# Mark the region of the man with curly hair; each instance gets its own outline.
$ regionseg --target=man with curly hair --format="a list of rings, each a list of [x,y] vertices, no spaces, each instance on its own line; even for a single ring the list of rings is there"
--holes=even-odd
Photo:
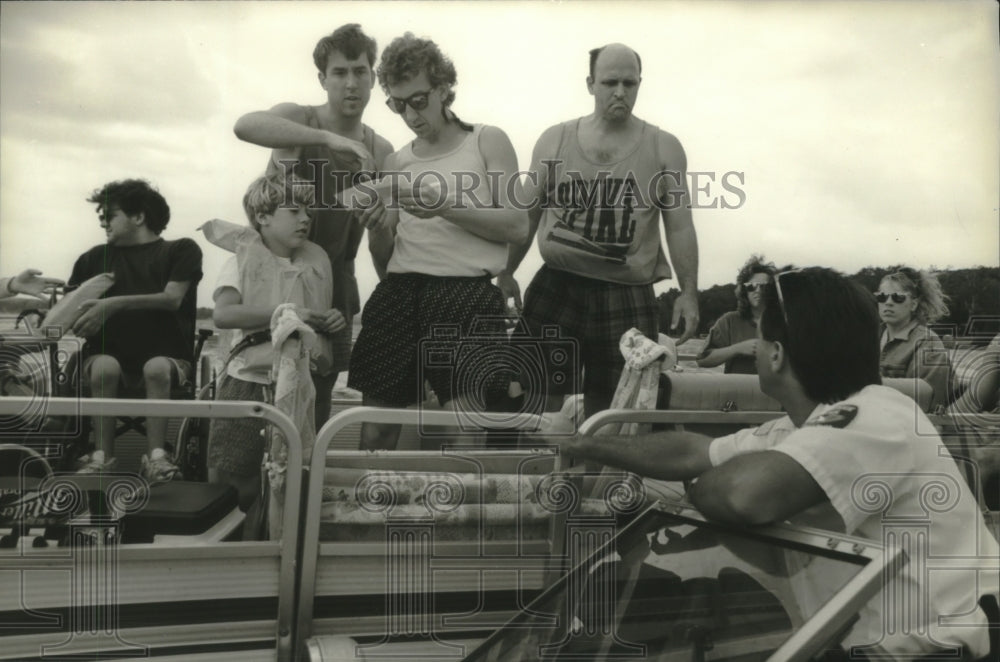
[[[83,375],[93,397],[115,398],[122,390],[142,388],[149,399],[169,399],[172,388],[185,383],[191,375],[197,285],[202,276],[202,252],[190,237],[168,242],[160,236],[170,219],[170,209],[164,197],[146,181],[131,179],[106,184],[91,195],[108,243],[92,248],[77,259],[67,285],[74,286],[105,272],[114,273],[114,283],[102,298],[83,302],[83,312],[71,329],[79,337],[85,339]],[[179,476],[179,471],[165,451],[167,419],[149,418],[146,423],[149,455],[143,457],[142,474],[150,481],[170,480]],[[94,473],[110,468],[115,425],[114,417],[96,419],[96,451],[81,459],[81,472]]]
[[[316,429],[329,417],[332,390],[339,373],[348,367],[352,341],[352,317],[361,310],[354,263],[368,217],[383,215],[384,210],[379,204],[365,211],[363,220],[357,213],[337,204],[337,194],[351,186],[357,179],[382,168],[385,157],[393,151],[390,143],[361,121],[375,82],[376,41],[364,34],[359,24],[345,24],[320,40],[312,53],[319,82],[326,95],[326,101],[318,106],[281,103],[268,110],[248,113],[239,118],[233,130],[241,140],[272,149],[267,168],[268,174],[291,169],[296,176],[314,183],[317,200],[309,239],[327,251],[331,263],[334,285],[332,306],[343,313],[347,326],[332,335],[334,346],[334,366],[330,374],[314,379],[317,392]]]

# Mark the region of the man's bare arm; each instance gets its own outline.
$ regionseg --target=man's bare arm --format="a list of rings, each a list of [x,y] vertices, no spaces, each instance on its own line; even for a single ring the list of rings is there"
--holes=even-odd
[[[518,308],[522,307],[522,299],[520,289],[514,275],[532,245],[541,218],[547,185],[548,168],[544,165],[545,161],[555,158],[558,151],[561,126],[549,127],[539,138],[534,148],[528,176],[522,182],[520,189],[522,197],[516,201],[521,207],[528,206],[528,228],[524,241],[508,244],[508,254],[506,268],[498,275],[497,284],[506,300],[513,297]]]
[[[697,333],[699,318],[697,294],[698,254],[697,236],[693,222],[686,176],[686,155],[680,142],[671,134],[662,131],[658,142],[660,149],[660,162],[664,164],[664,169],[658,182],[658,194],[663,207],[662,216],[669,253],[681,293],[675,302],[671,325],[671,329],[675,329],[682,317],[685,322],[684,332],[678,341],[679,345]]]
[[[779,451],[763,451],[737,456],[701,475],[689,492],[690,499],[700,512],[709,519],[743,525],[763,524],[784,520],[826,499],[824,491],[801,465],[789,456]]]
[[[240,140],[272,149],[272,161],[277,167],[281,160],[297,160],[302,147],[315,145],[324,146],[335,152],[354,158],[362,169],[373,169],[374,160],[362,143],[345,137],[330,131],[309,126],[306,108],[298,104],[290,103],[281,103],[266,111],[256,111],[245,114],[238,119],[234,127],[234,132]]]
[[[634,472],[644,476],[665,480],[681,480],[695,478],[711,468],[709,447],[713,438],[692,432],[666,431],[634,436],[594,436],[550,437],[549,441],[558,446],[562,452],[574,457]]]
[[[162,310],[174,312],[178,310],[191,284],[191,281],[169,281],[162,292],[139,295],[128,295],[89,300],[82,303],[80,308],[84,311],[73,326],[74,333],[80,337],[90,337],[100,329],[106,319],[124,310]]]

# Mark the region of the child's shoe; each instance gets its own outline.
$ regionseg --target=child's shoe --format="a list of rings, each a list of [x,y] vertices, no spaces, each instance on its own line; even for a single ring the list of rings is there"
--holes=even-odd
[[[143,455],[141,462],[141,476],[146,479],[149,483],[160,483],[169,481],[175,479],[182,479],[182,475],[178,466],[174,464],[162,448],[157,448],[152,450],[149,456]]]
[[[116,458],[107,461],[103,450],[97,450],[90,454],[80,457],[77,461],[77,474],[88,474],[101,473],[112,470],[116,463]]]

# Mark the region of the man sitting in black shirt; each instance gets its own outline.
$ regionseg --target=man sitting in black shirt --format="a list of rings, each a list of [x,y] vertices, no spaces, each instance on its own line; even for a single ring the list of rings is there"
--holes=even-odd
[[[169,399],[172,387],[185,383],[191,374],[197,284],[202,276],[202,253],[195,241],[185,238],[170,242],[159,237],[171,217],[165,197],[143,180],[123,180],[107,184],[93,193],[88,201],[96,204],[101,225],[107,233],[107,243],[90,249],[76,260],[68,285],[78,285],[97,274],[113,272],[115,282],[102,298],[85,301],[81,306],[82,314],[71,329],[77,336],[86,339],[83,377],[93,397],[117,397],[122,390],[142,388],[149,399]],[[167,419],[150,418],[147,422],[149,456],[143,456],[142,473],[150,481],[170,480],[180,473],[164,450]],[[109,468],[114,463],[109,457],[114,437],[114,418],[96,419],[96,452],[81,459],[81,472],[94,473]]]

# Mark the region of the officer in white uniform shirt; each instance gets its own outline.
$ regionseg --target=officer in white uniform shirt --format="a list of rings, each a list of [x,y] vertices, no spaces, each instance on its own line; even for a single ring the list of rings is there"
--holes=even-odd
[[[990,659],[988,619],[980,601],[993,608],[1000,592],[998,570],[963,569],[961,559],[997,561],[1000,550],[954,460],[947,454],[937,433],[912,399],[880,384],[878,318],[875,303],[864,289],[832,270],[812,268],[781,273],[765,288],[765,310],[758,329],[756,360],[761,389],[782,404],[788,416],[716,440],[690,432],[660,432],[634,437],[594,437],[552,438],[566,453],[663,480],[697,479],[687,496],[702,514],[710,519],[742,525],[788,521],[882,541],[889,532],[910,531],[909,560],[884,595],[879,595],[863,608],[843,644],[853,657],[906,659],[939,654],[957,660]],[[812,564],[794,590],[805,611],[815,610],[845,580],[824,563]],[[948,570],[934,569],[936,560],[953,560]]]

